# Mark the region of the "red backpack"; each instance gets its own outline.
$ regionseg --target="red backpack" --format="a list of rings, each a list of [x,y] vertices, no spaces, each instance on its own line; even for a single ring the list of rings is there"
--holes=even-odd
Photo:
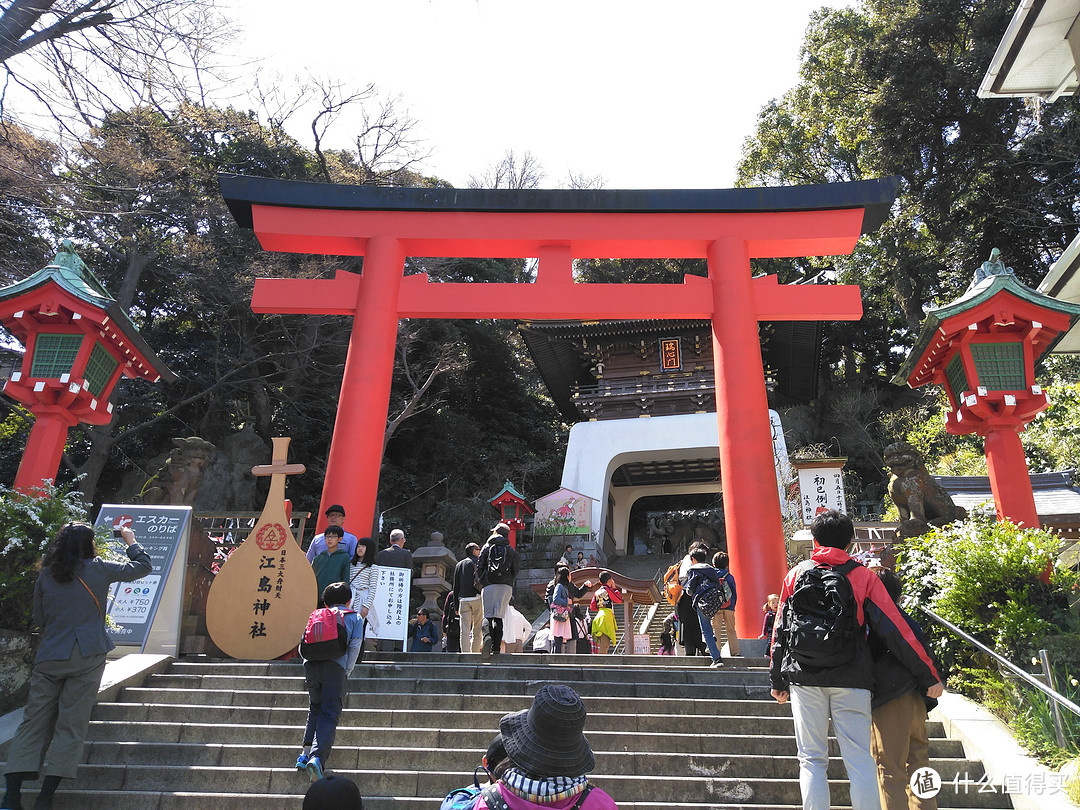
[[[299,653],[306,661],[332,661],[344,656],[348,648],[348,634],[344,622],[344,614],[355,612],[347,609],[338,610],[327,607],[315,609],[310,616],[299,647]]]

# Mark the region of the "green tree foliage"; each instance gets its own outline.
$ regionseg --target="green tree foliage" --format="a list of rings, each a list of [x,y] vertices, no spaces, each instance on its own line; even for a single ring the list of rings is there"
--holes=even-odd
[[[851,180],[898,175],[902,186],[890,219],[874,234],[864,236],[850,256],[784,262],[793,276],[818,274],[862,287],[865,317],[859,322],[827,325],[823,357],[827,369],[818,404],[821,441],[837,437],[863,481],[881,481],[882,467],[860,443],[868,435],[879,445],[890,438],[884,415],[911,400],[889,383],[915,338],[925,307],[944,304],[964,292],[976,267],[998,246],[1024,282],[1035,284],[1075,233],[1080,197],[1080,103],[1075,97],[1042,107],[1027,107],[1022,101],[977,99],[976,90],[1016,4],[1002,0],[866,0],[854,8],[820,10],[811,20],[803,46],[798,86],[762,109],[756,133],[747,140],[739,170],[739,185],[770,185]],[[835,407],[833,399],[855,388],[862,392],[865,408]]]
[[[257,316],[249,307],[255,277],[325,278],[338,269],[361,271],[361,258],[287,255],[262,251],[252,233],[236,227],[222,200],[216,179],[219,172],[309,180],[415,185],[439,184],[391,162],[384,143],[368,151],[305,150],[276,127],[261,125],[253,114],[186,103],[169,112],[142,107],[111,113],[70,151],[42,162],[33,194],[26,194],[28,231],[43,245],[62,235],[74,239],[82,256],[130,314],[141,334],[180,379],[167,385],[122,381],[113,396],[115,420],[102,428],[83,426],[71,431],[62,478],[78,475],[87,501],[111,501],[129,475],[140,481],[152,472],[146,462],[169,449],[171,437],[197,435],[218,445],[246,424],[268,444],[272,436],[291,435],[293,456],[307,464],[308,474],[290,479],[290,496],[300,509],[317,510],[352,320],[341,316]],[[509,477],[533,498],[557,487],[566,430],[538,386],[512,324],[503,321],[449,322],[415,320],[401,323],[379,503],[389,517],[424,538],[428,530],[441,529],[458,548],[487,530],[496,514],[487,502]],[[458,261],[413,259],[405,272],[427,272],[435,281],[522,281],[531,277],[525,261]],[[12,268],[15,279],[37,270],[46,261],[33,253]],[[25,423],[12,411],[2,428],[16,440]],[[258,508],[259,504],[222,504],[223,508]]]

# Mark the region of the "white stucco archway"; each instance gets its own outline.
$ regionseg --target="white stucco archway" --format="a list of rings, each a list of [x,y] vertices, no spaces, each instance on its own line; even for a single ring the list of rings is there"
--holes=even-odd
[[[627,531],[630,509],[635,501],[647,495],[690,494],[722,491],[722,481],[712,482],[612,488],[610,484],[614,471],[621,465],[636,461],[670,461],[684,459],[719,458],[718,416],[713,412],[645,418],[582,422],[571,428],[561,485],[593,499],[592,526],[602,550],[606,521],[611,522],[615,553],[627,554]],[[778,413],[770,410],[774,456],[781,495],[781,504],[785,503],[782,482],[790,474],[786,446]]]

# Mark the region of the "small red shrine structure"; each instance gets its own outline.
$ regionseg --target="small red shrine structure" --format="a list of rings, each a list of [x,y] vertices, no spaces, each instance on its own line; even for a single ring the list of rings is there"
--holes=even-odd
[[[499,318],[529,320],[705,319],[711,322],[719,445],[731,566],[747,605],[758,605],[780,584],[787,567],[759,331],[759,321],[856,320],[862,317],[861,291],[853,285],[780,285],[775,275],[752,276],[750,259],[849,254],[862,234],[874,231],[888,217],[899,183],[897,178],[808,186],[709,190],[500,190],[347,186],[221,175],[222,194],[239,225],[253,228],[264,250],[299,253],[364,256],[362,275],[340,271],[331,279],[257,279],[251,307],[260,313],[348,315],[353,322],[323,491],[323,505],[343,503],[357,526],[373,525],[399,318]],[[578,258],[706,258],[709,278],[686,276],[681,284],[588,284],[575,282],[573,261]],[[405,275],[405,259],[413,257],[539,258],[532,283],[436,283],[423,274]],[[760,619],[752,608],[737,614],[737,629],[744,638],[757,636]]]
[[[931,383],[942,384],[953,408],[947,416],[947,431],[956,434],[977,434],[984,437],[987,465],[998,518],[1033,527],[1040,526],[1020,433],[1049,403],[1047,395],[1035,381],[1034,366],[1080,317],[1080,307],[1039,293],[1016,280],[1013,270],[1005,266],[996,247],[976,274],[970,289],[956,301],[928,312],[916,343],[893,383],[915,387]]]
[[[500,510],[501,519],[510,529],[509,540],[511,547],[516,548],[516,533],[525,528],[524,518],[533,514],[535,510],[528,505],[524,498],[508,479],[498,494],[488,501],[492,506]]]
[[[69,429],[79,423],[102,425],[110,422],[114,413],[109,397],[120,376],[153,381],[176,378],[139,335],[127,315],[78,256],[70,242],[65,240],[51,264],[27,278],[0,290],[0,322],[26,349],[20,369],[11,375],[3,392],[30,410],[36,416],[13,487],[26,492],[56,477]]]

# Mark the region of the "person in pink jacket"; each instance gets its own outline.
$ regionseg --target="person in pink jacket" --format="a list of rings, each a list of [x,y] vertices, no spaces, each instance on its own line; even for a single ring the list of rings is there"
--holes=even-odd
[[[508,759],[514,764],[495,783],[484,788],[473,806],[473,810],[531,810],[538,807],[547,810],[617,810],[617,805],[609,794],[589,783],[587,775],[595,765],[595,758],[583,731],[586,719],[586,708],[575,691],[566,685],[548,684],[538,690],[529,709],[506,715],[500,720],[500,730]]]

